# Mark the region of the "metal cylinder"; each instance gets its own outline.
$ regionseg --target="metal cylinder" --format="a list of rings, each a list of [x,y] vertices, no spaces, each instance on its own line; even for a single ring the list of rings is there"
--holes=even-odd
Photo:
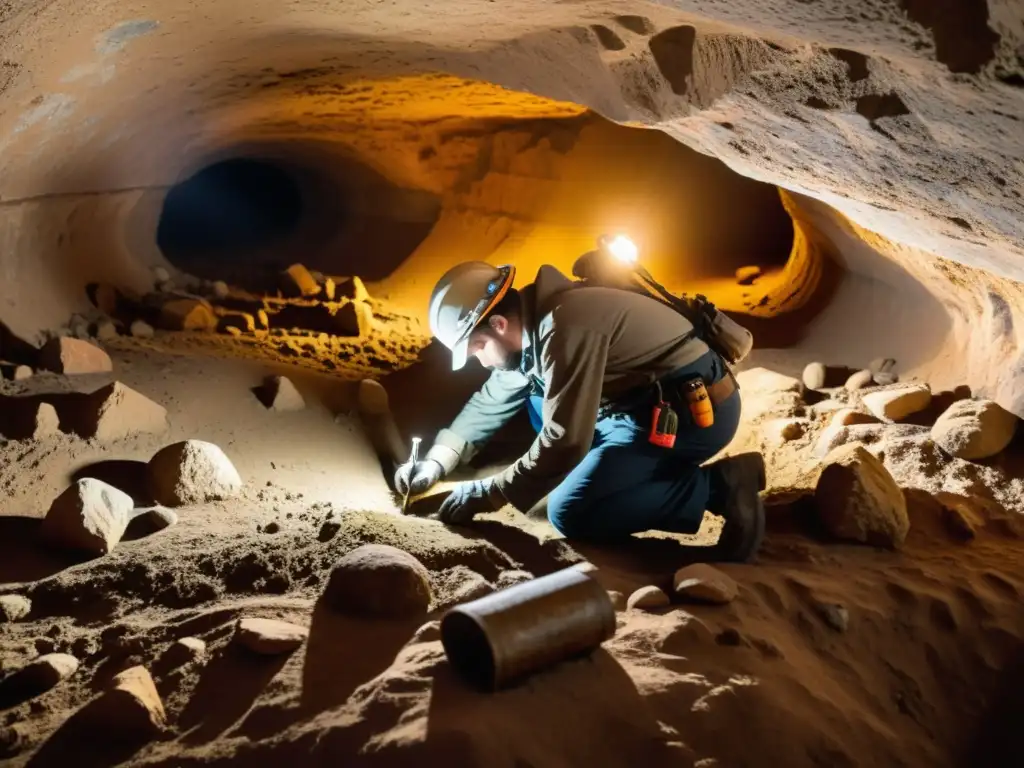
[[[441,639],[449,662],[459,675],[472,685],[482,690],[493,691],[518,681],[533,673],[568,659],[588,654],[614,635],[616,628],[615,610],[607,591],[581,567],[575,566],[506,589],[453,608],[446,613],[441,622]]]

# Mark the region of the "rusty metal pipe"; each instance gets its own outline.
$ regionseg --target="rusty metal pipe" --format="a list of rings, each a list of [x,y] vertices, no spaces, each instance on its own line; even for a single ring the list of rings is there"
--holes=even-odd
[[[566,660],[587,655],[613,636],[616,628],[615,610],[607,591],[581,567],[575,566],[509,588],[453,608],[446,613],[441,622],[441,639],[449,662],[459,675],[476,688],[493,691],[519,681],[531,674]]]

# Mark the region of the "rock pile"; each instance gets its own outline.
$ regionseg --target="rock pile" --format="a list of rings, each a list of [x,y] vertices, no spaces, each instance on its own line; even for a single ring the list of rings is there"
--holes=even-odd
[[[99,322],[108,321],[103,337],[109,339],[116,335],[118,326],[129,329],[130,336],[147,339],[154,335],[154,328],[174,332],[217,332],[237,336],[250,335],[258,337],[271,332],[294,332],[299,335],[321,333],[344,338],[361,338],[370,333],[374,322],[370,296],[360,278],[337,279],[314,274],[302,264],[294,264],[279,275],[276,287],[261,296],[232,288],[222,281],[192,281],[191,290],[179,290],[171,279],[156,279],[153,292],[138,295],[103,284],[92,284],[87,292],[94,306],[105,315]]]

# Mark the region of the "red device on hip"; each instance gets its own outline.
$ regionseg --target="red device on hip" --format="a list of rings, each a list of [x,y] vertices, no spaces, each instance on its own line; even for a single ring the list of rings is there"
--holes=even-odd
[[[658,394],[658,402],[653,408],[648,440],[652,444],[659,447],[670,449],[674,446],[678,430],[678,416],[667,402],[663,400],[660,384],[656,383]]]

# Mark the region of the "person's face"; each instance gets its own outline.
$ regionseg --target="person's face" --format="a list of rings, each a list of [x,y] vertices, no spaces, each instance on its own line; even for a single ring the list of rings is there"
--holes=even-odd
[[[494,316],[471,333],[468,343],[468,356],[476,358],[486,369],[515,370],[520,365],[522,343],[520,331],[517,324],[511,323],[504,316]]]

